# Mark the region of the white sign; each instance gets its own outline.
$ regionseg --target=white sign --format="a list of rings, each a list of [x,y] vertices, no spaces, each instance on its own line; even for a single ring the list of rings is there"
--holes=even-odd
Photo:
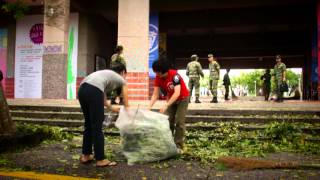
[[[56,54],[62,52],[62,47],[56,46],[49,46],[43,47],[43,15],[29,15],[17,21],[15,61],[15,98],[42,98],[42,61],[44,50],[46,54]],[[68,94],[68,99],[75,99],[76,97],[77,64],[78,50],[78,24],[79,15],[73,12],[70,16],[69,40],[68,61],[68,85],[66,90]]]
[[[43,40],[43,15],[30,15],[23,18],[17,21],[16,32],[16,37],[15,60],[15,77],[14,98],[41,98],[42,92],[42,66],[43,48],[42,44]]]

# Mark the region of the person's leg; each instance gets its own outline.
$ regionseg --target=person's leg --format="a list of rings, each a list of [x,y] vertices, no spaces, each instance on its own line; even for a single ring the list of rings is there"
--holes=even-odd
[[[190,94],[189,102],[191,102],[192,92],[194,87],[194,83],[193,78],[189,78],[189,83],[188,83]]]
[[[214,103],[215,103],[219,102],[217,100],[217,93],[218,81],[219,80],[215,79],[212,81],[213,87],[212,86],[213,92],[213,99]]]
[[[280,81],[281,83],[279,83],[278,87],[279,85],[279,101],[282,102],[283,102],[283,93],[285,92],[282,92],[280,86],[281,88],[282,83],[282,81]]]
[[[267,101],[267,85],[265,84],[263,84],[263,90],[265,101]]]
[[[281,101],[281,94],[280,85],[279,81],[275,81],[276,89],[277,98],[276,101],[279,102]]]
[[[83,155],[87,156],[92,154],[92,139],[91,126],[90,117],[89,104],[87,101],[87,97],[91,94],[87,94],[88,92],[88,86],[87,84],[83,84],[80,88],[78,93],[78,97],[85,120],[83,136],[82,153]]]
[[[266,99],[268,102],[269,98],[271,89],[271,85],[269,83],[266,88]]]
[[[100,161],[104,159],[104,136],[102,130],[102,126],[104,119],[104,100],[103,93],[99,89],[92,86],[91,90],[91,94],[89,107],[91,124],[91,131],[93,139],[94,150],[96,161]]]
[[[213,89],[212,90],[213,86],[212,88],[213,84],[213,80],[211,78],[209,81],[209,89],[212,95],[214,94]]]
[[[214,84],[212,79],[210,79],[209,82],[209,89],[213,97],[211,101],[209,102],[211,103],[215,103],[215,99],[214,94],[215,94],[213,89],[214,87],[213,88]]]
[[[176,123],[175,130],[174,139],[176,144],[178,148],[183,149],[185,134],[186,129],[185,124],[186,115],[188,107],[188,103],[187,100],[183,100],[177,104],[177,107],[175,115],[176,116],[175,123]]]
[[[195,84],[195,91],[196,101],[194,102],[198,103],[201,103],[199,99],[200,95],[200,78],[196,78],[195,81],[194,86]]]
[[[225,92],[226,90],[225,95],[225,100],[229,100],[228,96],[229,98],[229,86],[227,84],[225,87]]]
[[[175,133],[175,114],[177,107],[177,105],[175,104],[171,104],[173,105],[169,106],[165,113],[165,114],[169,116],[170,129],[171,129],[173,136]]]

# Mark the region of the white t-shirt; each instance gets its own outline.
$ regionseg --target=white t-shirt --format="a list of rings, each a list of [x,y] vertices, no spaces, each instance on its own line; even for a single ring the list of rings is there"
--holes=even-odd
[[[85,78],[80,84],[87,83],[94,86],[98,88],[103,92],[110,92],[116,89],[117,88],[121,87],[126,84],[126,82],[122,76],[115,72],[111,70],[101,70],[92,73]]]

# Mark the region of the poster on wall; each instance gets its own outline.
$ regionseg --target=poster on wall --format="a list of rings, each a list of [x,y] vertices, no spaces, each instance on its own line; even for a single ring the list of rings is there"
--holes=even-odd
[[[8,33],[6,29],[0,29],[0,69],[3,75],[2,86],[5,91],[5,87],[6,83],[5,84],[6,79],[7,59],[7,35]]]
[[[29,15],[17,21],[16,40],[15,63],[15,90],[14,94],[15,98],[42,98],[42,68],[43,46],[43,15]],[[77,13],[71,13],[70,16],[70,20],[68,46],[68,52],[67,87],[67,99],[75,99],[76,97],[77,64],[78,50],[78,22],[79,17]]]
[[[159,24],[158,19],[158,14],[154,13],[153,12],[150,16],[149,23],[149,77],[151,78],[155,78],[155,74],[152,69],[152,65],[154,61],[156,61],[159,57],[159,33],[158,28]]]
[[[15,74],[14,97],[17,98],[41,98],[42,92],[42,70],[43,42],[43,15],[29,15],[31,16],[26,16],[21,19],[17,21],[16,32],[15,62]]]
[[[78,27],[79,17],[77,13],[75,14],[70,14],[69,37],[68,35],[68,63],[67,82],[67,99],[76,99],[76,92],[77,72],[77,67],[78,47]]]

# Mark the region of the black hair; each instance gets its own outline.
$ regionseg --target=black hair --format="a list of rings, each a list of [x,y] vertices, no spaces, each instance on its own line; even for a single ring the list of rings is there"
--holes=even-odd
[[[228,72],[231,70],[229,68],[225,70]]]
[[[154,72],[159,72],[163,74],[168,72],[171,67],[171,65],[169,61],[165,59],[160,59],[162,60],[158,60],[154,62],[153,61],[152,68]]]
[[[270,69],[267,69],[266,72],[269,73],[270,73]]]
[[[112,70],[117,73],[119,74],[123,73],[121,72],[127,73],[127,69],[126,69],[125,65],[121,64],[122,63],[118,63],[118,64],[111,67],[111,71]]]
[[[115,52],[118,53],[122,51],[123,50],[123,46],[119,45],[115,48]]]

